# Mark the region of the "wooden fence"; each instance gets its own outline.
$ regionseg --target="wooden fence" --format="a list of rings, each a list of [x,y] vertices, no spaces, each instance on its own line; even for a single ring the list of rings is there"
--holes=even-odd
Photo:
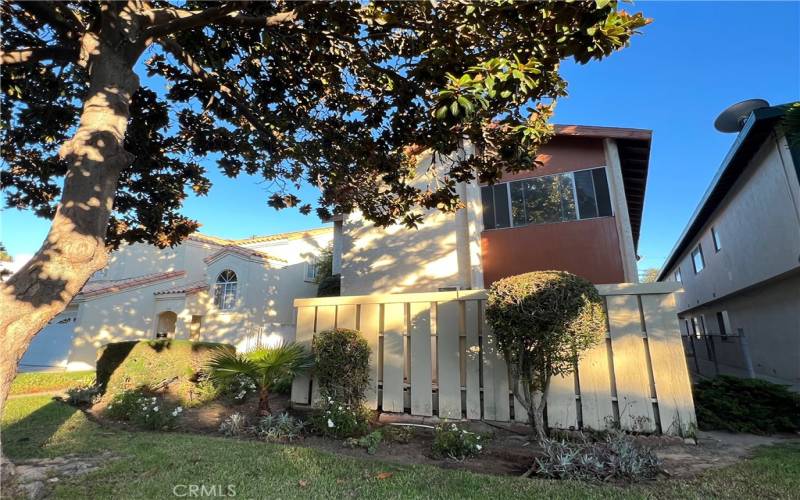
[[[336,327],[359,330],[371,347],[371,384],[368,391],[368,406],[386,412],[399,412],[450,419],[480,419],[496,421],[527,421],[527,415],[510,390],[507,366],[484,319],[486,290],[429,293],[334,297],[294,300],[297,311],[296,341],[309,347],[315,333]],[[608,329],[605,340],[582,357],[574,374],[553,379],[547,403],[547,421],[551,428],[574,429],[603,429],[614,426],[633,431],[684,435],[695,426],[695,417],[690,384],[677,318],[673,293],[679,288],[672,283],[598,285],[608,313]],[[317,387],[309,377],[297,377],[292,386],[292,402],[298,405],[309,405],[319,397]]]

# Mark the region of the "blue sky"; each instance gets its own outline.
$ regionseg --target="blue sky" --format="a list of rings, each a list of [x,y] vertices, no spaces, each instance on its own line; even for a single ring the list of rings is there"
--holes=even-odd
[[[800,2],[641,2],[625,7],[632,11],[640,10],[655,20],[624,50],[601,62],[582,66],[566,63],[563,72],[569,83],[570,96],[558,102],[555,123],[647,128],[654,132],[639,252],[641,256],[640,269],[662,265],[736,136],[715,131],[712,124],[718,113],[733,102],[756,97],[778,104],[800,99]],[[290,210],[276,212],[266,205],[266,186],[256,178],[240,177],[232,181],[217,173],[213,165],[208,165],[214,185],[208,197],[188,199],[183,213],[200,221],[204,233],[233,238],[319,226],[319,219]],[[12,255],[22,257],[35,252],[46,235],[49,223],[29,213],[5,209],[0,216],[0,237]],[[311,187],[302,193],[315,199]]]

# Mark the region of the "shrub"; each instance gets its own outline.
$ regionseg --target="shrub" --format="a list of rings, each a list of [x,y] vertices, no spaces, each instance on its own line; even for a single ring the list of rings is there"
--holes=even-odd
[[[445,457],[460,461],[480,453],[483,447],[481,434],[468,431],[460,427],[454,423],[448,423],[444,422],[436,426],[435,431],[435,435],[432,447],[433,454],[438,457]]]
[[[600,295],[592,284],[584,279],[563,271],[541,271],[509,277],[493,282],[488,295],[486,317],[494,333],[499,347],[509,366],[514,393],[527,410],[530,422],[540,439],[545,439],[547,431],[544,424],[544,410],[550,378],[554,375],[564,375],[572,372],[582,352],[601,341],[605,328],[605,316]]]
[[[408,444],[414,436],[414,431],[412,427],[399,425],[390,425],[383,428],[382,430],[385,440],[396,443],[404,444]]]
[[[261,418],[256,428],[257,435],[262,439],[275,442],[290,442],[300,437],[305,425],[302,421],[286,413],[282,413],[278,415],[271,415]]]
[[[588,480],[605,480],[614,479],[632,481],[653,478],[659,471],[660,462],[653,451],[636,443],[632,437],[619,432],[615,432],[608,435],[604,441],[594,442],[575,442],[548,440],[541,441],[543,452],[542,456],[536,459],[531,471],[542,477],[557,479]]]
[[[97,371],[97,382],[105,391],[107,399],[123,391],[144,388],[153,392],[168,390],[182,406],[198,406],[217,396],[206,387],[198,387],[198,381],[203,380],[203,368],[214,352],[218,349],[233,351],[233,347],[222,344],[169,339],[169,340],[137,341],[113,343],[101,347],[98,352]]]
[[[341,296],[341,274],[334,274],[334,275],[323,277],[318,284],[317,297]]]
[[[66,390],[67,395],[66,402],[71,405],[76,406],[91,406],[98,402],[101,398],[101,391],[99,387],[93,384],[84,386],[70,388]]]
[[[365,392],[370,380],[369,369],[370,348],[367,342],[357,331],[345,329],[335,329],[321,332],[313,338],[313,349],[315,357],[315,375],[320,387],[320,392],[322,396],[353,405],[357,405],[363,401]]]
[[[383,434],[380,430],[376,430],[360,438],[349,438],[345,440],[345,445],[355,448],[357,447],[365,449],[369,455],[375,454],[379,445],[383,439]]]
[[[800,395],[791,391],[785,386],[758,379],[744,379],[723,375],[713,379],[700,381],[694,387],[694,397],[699,427],[704,430],[720,429],[735,432],[743,432],[759,434],[769,434],[777,432],[792,432],[800,430]]]
[[[65,390],[71,388],[86,386],[93,384],[95,380],[95,371],[75,371],[73,372],[33,372],[19,373],[13,380],[9,390],[10,395],[24,394],[49,391]]]
[[[322,408],[317,409],[312,417],[311,422],[313,428],[322,435],[339,439],[354,437],[361,437],[369,431],[370,411],[361,405],[351,405],[347,403],[338,402],[332,398],[328,397],[323,399]]]
[[[243,374],[240,373],[233,376],[227,383],[223,383],[224,387],[222,391],[227,395],[236,403],[243,403],[247,398],[249,394],[257,392],[257,387],[255,383],[252,379]]]
[[[110,418],[130,422],[138,427],[150,430],[163,430],[173,428],[178,417],[183,411],[182,406],[174,406],[155,396],[151,396],[140,391],[124,391],[114,395],[105,410],[105,415]]]
[[[219,428],[219,432],[227,436],[242,436],[250,433],[252,429],[249,425],[249,419],[244,415],[237,412],[224,419]]]

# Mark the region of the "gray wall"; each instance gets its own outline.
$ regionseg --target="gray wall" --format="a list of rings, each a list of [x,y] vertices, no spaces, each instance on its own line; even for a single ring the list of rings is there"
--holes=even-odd
[[[800,190],[788,150],[780,150],[775,140],[769,139],[759,150],[746,170],[707,223],[678,261],[685,293],[678,303],[678,310],[682,311],[728,295],[800,267],[800,219],[796,199]],[[691,258],[691,252],[699,242],[702,248],[706,266],[699,274],[694,274]],[[721,250],[716,253],[711,233],[713,226],[721,238]],[[666,279],[674,280],[675,266],[666,274]],[[781,148],[785,148],[785,141],[781,139]]]

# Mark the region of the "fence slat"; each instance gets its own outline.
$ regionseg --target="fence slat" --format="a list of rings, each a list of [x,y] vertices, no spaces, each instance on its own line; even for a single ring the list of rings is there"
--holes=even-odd
[[[636,295],[607,296],[609,324],[612,342],[613,360],[621,429],[646,432],[655,430],[655,420],[652,408],[649,377],[647,369],[638,302]]]
[[[404,354],[405,308],[404,302],[384,305],[383,365],[383,382],[382,386],[383,392],[382,407],[383,411],[392,412],[404,412],[403,377],[405,358]]]
[[[652,367],[662,431],[662,433],[684,435],[696,424],[695,415],[687,364],[683,349],[679,323],[677,318],[674,295],[653,295],[641,297],[642,306],[647,332]]]
[[[410,303],[410,316],[409,320],[410,330],[410,357],[411,361],[410,380],[411,414],[416,415],[433,416],[432,389],[431,329],[430,316],[431,302]]]
[[[306,349],[310,351],[314,330],[316,308],[314,306],[298,308],[297,319],[296,334],[295,341]],[[306,405],[310,403],[309,399],[310,377],[306,374],[296,376],[292,385],[291,399],[293,403]]]
[[[349,305],[339,305],[337,308],[336,327],[342,329],[356,330],[356,305],[351,304]]]
[[[484,385],[484,419],[506,422],[510,419],[509,385],[508,369],[503,355],[498,346],[491,328],[486,321],[485,310],[485,301],[481,301],[481,311],[483,334]]]
[[[464,312],[466,339],[465,354],[466,376],[466,417],[469,419],[481,419],[480,394],[480,371],[479,354],[480,350],[479,341],[479,303],[476,301],[465,301]]]
[[[379,352],[380,304],[364,304],[360,306],[360,320],[359,324],[360,332],[367,341],[370,348],[370,359],[369,363],[370,373],[370,382],[365,393],[366,403],[369,408],[375,410],[378,408],[379,361]]]
[[[613,412],[610,371],[608,356],[607,342],[604,334],[602,340],[595,346],[587,351],[581,358],[578,365],[578,376],[580,391],[580,401],[583,427],[598,430],[603,430],[613,423]]]
[[[457,419],[462,418],[461,405],[459,347],[459,333],[460,323],[459,319],[460,305],[458,301],[446,301],[437,304],[437,329],[438,391],[438,418]]]
[[[575,382],[575,375],[571,373],[566,375],[553,376],[550,383],[547,401],[547,422],[549,427],[563,429],[577,428],[577,412]]]

